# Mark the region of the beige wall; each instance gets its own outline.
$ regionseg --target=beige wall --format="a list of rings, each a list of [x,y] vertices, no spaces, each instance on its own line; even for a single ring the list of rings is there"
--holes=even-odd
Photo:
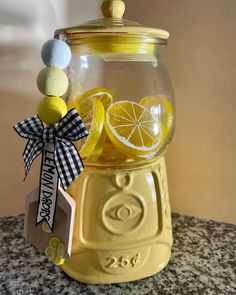
[[[172,211],[236,223],[236,88],[236,41],[235,37],[236,27],[236,0],[230,0],[137,0],[135,1],[127,1],[127,18],[131,18],[149,26],[157,26],[167,29],[171,35],[168,47],[166,51],[166,58],[176,95],[177,117],[176,136],[166,156],[167,162]]]
[[[127,12],[124,17],[139,21],[145,25],[161,27],[170,31],[171,37],[166,53],[166,58],[175,91],[177,104],[177,120],[176,135],[166,157],[168,170],[170,192],[173,211],[191,215],[199,216],[236,223],[236,180],[236,137],[235,133],[236,117],[234,113],[236,109],[236,42],[234,37],[236,26],[236,0],[231,0],[126,0]],[[25,183],[21,182],[23,171],[21,155],[25,142],[12,132],[11,126],[17,121],[34,113],[37,102],[40,98],[34,82],[38,71],[42,66],[39,60],[39,47],[23,52],[19,49],[17,65],[6,60],[2,45],[0,51],[0,62],[5,61],[5,67],[1,74],[0,95],[0,124],[1,144],[4,137],[4,143],[0,147],[0,176],[1,182],[0,205],[0,215],[18,214],[23,211],[25,194],[37,185],[39,164],[35,163],[29,177]],[[53,28],[83,21],[86,17],[86,7],[91,19],[96,16],[97,1],[70,1],[72,13],[69,18],[64,15],[58,6],[64,4],[63,0],[56,0],[49,3],[57,3],[56,14],[51,18],[52,22],[43,32],[39,43],[44,41],[51,35]],[[83,9],[76,9],[83,3]],[[11,50],[16,56],[16,50]],[[91,11],[92,4],[95,8]]]
[[[40,163],[36,161],[33,165],[29,175],[24,183],[22,181],[24,173],[23,168],[22,154],[26,141],[22,139],[13,131],[12,126],[19,121],[35,114],[37,105],[42,96],[38,90],[35,82],[39,70],[44,67],[40,57],[40,50],[43,42],[53,37],[54,30],[60,27],[67,26],[86,21],[89,18],[97,18],[99,15],[99,0],[51,0],[38,1],[26,0],[22,1],[16,0],[0,0],[0,69],[0,151],[0,216],[12,215],[22,213],[24,209],[25,195],[38,185],[38,175]],[[91,11],[92,5],[95,8]]]

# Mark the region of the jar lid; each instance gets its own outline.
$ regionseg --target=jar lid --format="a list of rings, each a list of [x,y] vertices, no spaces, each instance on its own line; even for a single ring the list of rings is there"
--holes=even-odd
[[[155,28],[145,27],[140,24],[139,23],[123,19],[122,19],[125,9],[125,3],[121,0],[106,0],[102,2],[101,8],[104,18],[99,19],[86,22],[80,25],[66,28],[60,29],[55,32],[56,37],[63,35],[69,45],[74,45],[83,43],[87,43],[86,39],[90,42],[93,37],[97,38],[99,36],[105,36],[109,39],[109,36],[118,37],[126,37],[126,41],[131,42],[133,37],[136,43],[138,37],[140,40],[145,39],[145,42],[149,42],[161,44],[166,44],[169,36],[168,32],[164,30]]]

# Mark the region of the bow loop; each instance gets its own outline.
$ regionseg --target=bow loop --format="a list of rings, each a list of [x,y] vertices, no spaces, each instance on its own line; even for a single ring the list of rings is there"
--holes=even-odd
[[[41,139],[42,133],[44,129],[43,123],[42,122],[38,116],[34,116],[30,118],[28,118],[18,123],[13,127],[18,134],[22,137],[24,138],[38,140],[36,139]]]
[[[88,132],[85,127],[76,109],[71,109],[62,119],[56,127],[56,133],[58,137],[65,138],[68,140],[72,141],[76,141],[88,135]]]

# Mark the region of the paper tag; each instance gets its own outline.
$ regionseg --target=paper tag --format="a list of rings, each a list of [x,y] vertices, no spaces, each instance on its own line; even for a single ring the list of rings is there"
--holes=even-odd
[[[52,238],[57,237],[64,243],[64,258],[67,259],[71,254],[72,242],[73,230],[75,211],[75,202],[63,189],[59,187],[57,197],[57,204],[55,213],[54,218],[54,225],[53,232],[45,230],[45,225],[43,222],[39,224],[35,224],[36,216],[37,218],[38,204],[39,188],[36,189],[29,194],[26,198],[25,218],[24,225],[24,235],[27,241],[31,243],[37,248],[44,251],[49,246],[49,242]]]
[[[54,143],[50,143],[45,145],[43,152],[40,176],[40,182],[38,204],[38,208],[36,224],[38,224],[45,220],[51,230],[52,232],[54,222],[55,208],[57,199],[58,187],[58,175],[54,159]]]

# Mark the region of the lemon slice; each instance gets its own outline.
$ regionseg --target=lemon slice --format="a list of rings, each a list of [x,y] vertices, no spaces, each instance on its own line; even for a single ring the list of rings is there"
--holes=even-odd
[[[48,225],[48,223],[44,221],[42,224],[42,230],[47,233],[51,233],[52,232]]]
[[[56,253],[55,249],[54,249],[49,246],[45,249],[45,253],[49,260],[49,261],[53,261],[54,260],[56,256]]]
[[[106,135],[105,129],[103,129],[102,135],[101,135],[99,140],[93,152],[86,160],[86,162],[93,162],[97,161],[101,154],[102,154],[104,147],[104,143]]]
[[[100,161],[106,161],[104,162],[110,161],[114,162],[114,161],[118,162],[122,162],[126,161],[127,157],[118,150],[116,148],[111,142],[107,135],[106,141],[105,139],[103,146],[103,151],[99,158]]]
[[[75,100],[71,102],[68,106],[68,110],[73,109],[71,108],[76,108],[85,126],[89,133],[88,136],[74,143],[79,151],[81,158],[85,158],[91,155],[95,148],[99,140],[103,130],[105,114],[104,108],[102,102],[95,98],[92,99],[82,99],[79,101]]]
[[[52,237],[54,238],[50,239],[49,243],[49,247],[52,249],[56,250],[59,242],[60,242],[60,239],[57,237]]]
[[[106,116],[105,125],[106,131],[113,145],[119,150],[126,155],[132,158],[141,157],[146,157],[155,150],[159,147],[162,137],[162,133],[160,123],[158,119],[153,117],[150,111],[141,105],[137,103],[128,101],[119,101],[111,104],[107,111]]]
[[[57,254],[60,258],[64,257],[64,243],[60,241],[57,247]]]
[[[64,243],[60,241],[57,247],[56,254],[56,256],[53,261],[55,263],[53,264],[60,265],[64,264],[65,261],[64,256],[65,252],[64,254]]]
[[[113,101],[114,100],[114,96],[113,92],[105,88],[92,88],[94,89],[90,89],[85,92],[77,98],[75,99],[79,102],[81,102],[84,100],[96,98],[101,101],[103,105],[105,110],[107,110],[107,109]]]
[[[64,257],[63,259],[64,253],[64,243],[57,237],[53,237],[49,242],[49,244],[47,248],[45,249],[45,253],[50,261],[57,265],[62,265],[65,261]]]
[[[153,117],[154,118],[158,118],[162,125],[163,133],[163,138],[166,138],[168,135],[173,126],[174,122],[174,111],[172,106],[168,99],[165,98],[161,96],[148,96],[141,99],[140,104],[148,109],[151,113]]]

